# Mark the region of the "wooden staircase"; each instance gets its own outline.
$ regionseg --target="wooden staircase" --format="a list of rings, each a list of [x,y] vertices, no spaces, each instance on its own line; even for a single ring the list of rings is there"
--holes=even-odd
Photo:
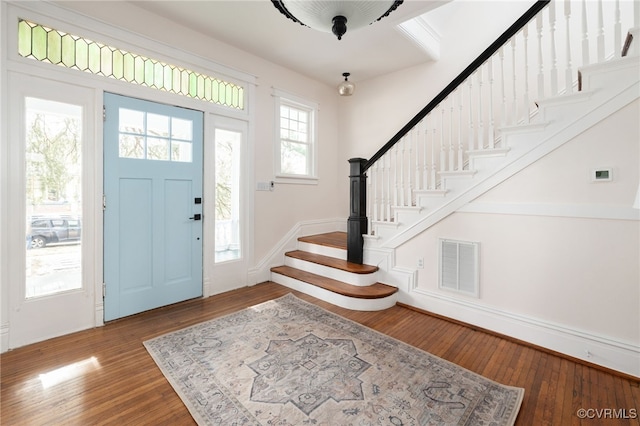
[[[353,263],[346,260],[347,236],[346,232],[332,232],[298,238],[298,250],[286,252],[284,265],[271,268],[271,279],[275,282],[316,297],[345,308],[363,311],[382,310],[395,305],[397,288],[377,281],[378,266],[373,266]]]

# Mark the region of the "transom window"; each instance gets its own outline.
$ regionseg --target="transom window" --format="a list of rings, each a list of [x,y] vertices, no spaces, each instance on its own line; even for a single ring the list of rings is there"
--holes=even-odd
[[[317,106],[310,102],[284,94],[279,94],[276,98],[278,139],[276,156],[277,160],[277,176],[287,178],[316,179],[315,165],[316,147],[316,126]]]
[[[20,19],[18,25],[18,52],[20,56],[60,66],[169,92],[213,103],[240,110],[244,110],[244,87],[180,67],[71,34],[22,19]]]

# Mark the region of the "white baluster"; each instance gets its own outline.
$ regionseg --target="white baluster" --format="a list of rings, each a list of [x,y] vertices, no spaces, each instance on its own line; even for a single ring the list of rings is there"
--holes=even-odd
[[[478,83],[477,110],[477,150],[484,150],[484,118],[482,105],[483,105],[483,66],[481,65],[477,70]]]
[[[457,135],[458,133],[458,171],[462,171],[464,167],[464,162],[463,158],[464,150],[464,142],[462,130],[463,118],[463,94],[464,92],[461,87],[458,91],[458,100],[459,98],[458,106],[459,116],[457,128],[458,128]]]
[[[556,44],[555,40],[556,22],[556,4],[555,0],[549,4],[549,13],[550,35],[551,64],[550,78],[551,92],[551,96],[554,96],[558,94],[558,80],[557,59]]]
[[[422,189],[429,189],[428,178],[428,135],[428,115],[423,121],[423,136],[422,140],[423,140],[422,146],[423,154],[423,164]]]
[[[389,163],[389,176],[390,182],[389,203],[391,207],[389,213],[388,220],[393,220],[393,212],[392,208],[397,204],[397,190],[396,192],[397,178],[396,174],[397,172],[396,162],[397,152],[397,146],[395,146],[390,150]]]
[[[523,120],[526,125],[530,122],[529,99],[529,74],[528,67],[529,69],[528,56],[528,23],[523,27],[524,47],[524,83],[523,106]]]
[[[402,204],[400,204],[400,199],[402,195],[402,190],[400,186],[401,172],[401,168],[402,160],[400,157],[401,150],[398,142],[394,147],[395,155],[395,162],[393,166],[394,172],[394,185],[395,189],[394,194],[394,206],[398,206]]]
[[[474,128],[473,115],[473,76],[468,78],[468,134],[467,132],[468,148],[470,150],[474,150],[475,148]]]
[[[571,0],[565,0],[564,6],[564,12],[566,23],[566,60],[565,81],[566,87],[565,89],[566,93],[573,93],[573,76],[572,65],[571,42],[571,33],[570,29],[571,19]]]
[[[430,189],[429,176],[429,164],[428,160],[429,144],[429,120],[430,114],[425,117],[424,121],[423,132],[423,154],[424,158],[423,163],[423,189]]]
[[[619,0],[615,0],[615,11],[614,34],[614,58],[621,58],[622,42],[621,17],[620,12],[620,4]]]
[[[604,62],[605,56],[605,43],[604,26],[603,17],[602,0],[598,0],[597,5],[598,5],[597,12],[598,31],[597,42],[597,62],[599,63]]]
[[[538,79],[537,83],[538,87],[538,99],[544,99],[545,94],[544,85],[544,78],[543,55],[542,41],[543,19],[543,13],[540,11],[536,17],[536,25],[538,41]]]
[[[409,155],[407,159],[407,180],[408,178],[406,205],[412,206],[413,202],[413,182],[412,178],[413,174],[413,170],[412,161],[416,161],[413,154],[413,148],[414,130],[412,129],[408,134],[408,147]]]
[[[488,132],[487,132],[489,143],[489,148],[491,149],[495,148],[495,143],[494,112],[493,97],[494,87],[493,64],[493,57],[490,57],[487,63],[487,70],[489,85],[489,98],[488,103],[489,107],[488,118]]]
[[[582,66],[588,65],[590,63],[589,58],[589,49],[588,28],[588,24],[587,7],[586,0],[582,0]]]
[[[372,190],[372,199],[371,197],[373,203],[372,208],[372,215],[369,215],[374,222],[378,222],[379,204],[380,201],[377,186],[378,188],[378,181],[379,177],[380,165],[381,161],[379,160],[368,170],[371,170],[370,177],[373,182],[369,182],[371,186]],[[373,229],[370,226],[369,230]]]
[[[391,165],[392,159],[391,150],[384,155],[386,166],[387,164],[386,173],[386,182],[387,186],[385,198],[385,209],[384,216],[386,221],[391,221],[391,216],[392,194],[392,180]]]
[[[396,167],[398,170],[398,179],[396,185],[398,189],[398,198],[396,202],[396,206],[404,206],[404,143],[404,136],[397,145],[398,149],[396,153]]]
[[[420,191],[421,187],[421,175],[420,152],[420,137],[421,131],[422,121],[415,127],[415,136],[414,140],[415,144],[415,189]]]
[[[455,155],[453,126],[454,110],[454,101],[453,96],[450,96],[450,103],[449,126],[449,133],[448,137],[449,141],[449,170],[451,171],[455,170]]]
[[[378,181],[378,199],[376,216],[378,221],[384,220],[384,201],[385,203],[384,190],[385,178],[384,171],[385,173],[384,155],[377,161],[378,173],[379,176]]]
[[[501,77],[500,75],[501,83],[500,82],[501,89],[501,125],[504,126],[507,124],[507,100],[505,88],[504,60],[504,48],[500,47],[499,51],[500,65],[500,71]]]
[[[517,81],[516,74],[517,76],[516,63],[516,43],[515,36],[511,38],[512,58],[512,102],[511,111],[512,117],[511,124],[518,124],[518,118],[517,95]]]
[[[446,166],[446,154],[445,150],[444,129],[444,122],[445,108],[441,106],[441,110],[440,133],[440,160],[439,169],[442,171],[447,171]]]
[[[432,162],[431,175],[431,189],[437,189],[437,175],[438,167],[436,159],[436,137],[435,116],[434,121],[432,132],[431,145],[431,158]]]

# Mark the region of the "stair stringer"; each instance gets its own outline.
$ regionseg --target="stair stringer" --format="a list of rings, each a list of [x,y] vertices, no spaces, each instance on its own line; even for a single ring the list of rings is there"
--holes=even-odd
[[[503,130],[502,139],[511,150],[504,158],[504,162],[494,170],[480,171],[466,181],[466,185],[458,183],[452,185],[445,179],[444,186],[448,191],[444,197],[429,198],[438,202],[429,205],[420,213],[420,217],[411,223],[395,223],[393,227],[386,227],[375,236],[365,236],[365,253],[374,247],[396,248],[440,221],[517,173],[540,159],[635,100],[640,96],[640,82],[638,76],[638,57],[621,59],[631,65],[632,71],[636,73],[633,83],[620,84],[619,79],[615,88],[597,88],[583,87],[584,91],[578,94],[566,95],[569,99],[565,102],[560,97],[540,102],[540,117],[554,117],[551,121]]]

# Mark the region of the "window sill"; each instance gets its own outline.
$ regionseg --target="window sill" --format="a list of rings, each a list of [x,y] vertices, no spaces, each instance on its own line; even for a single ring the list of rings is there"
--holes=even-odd
[[[277,184],[290,184],[313,185],[317,185],[319,180],[317,177],[298,176],[292,175],[277,175],[273,181]]]

